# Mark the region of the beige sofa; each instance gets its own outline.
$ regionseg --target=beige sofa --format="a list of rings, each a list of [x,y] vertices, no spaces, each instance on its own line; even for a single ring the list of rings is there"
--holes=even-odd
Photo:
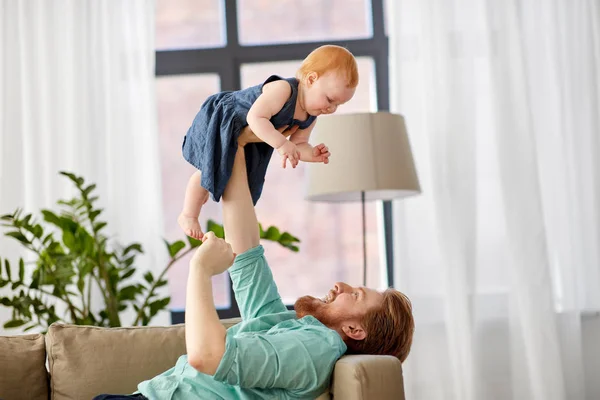
[[[124,394],[135,392],[138,382],[151,378],[175,365],[177,358],[185,353],[184,324],[162,327],[105,328],[59,324],[52,324],[46,335],[36,334],[12,336],[0,336],[0,400],[91,400],[95,395],[103,393]],[[322,394],[318,399],[373,400],[404,400],[404,392],[401,363],[391,356],[343,356],[336,364],[329,393]],[[221,321],[229,328],[240,320],[233,319]]]

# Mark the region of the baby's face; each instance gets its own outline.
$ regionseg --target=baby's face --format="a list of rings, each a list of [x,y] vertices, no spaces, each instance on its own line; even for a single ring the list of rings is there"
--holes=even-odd
[[[347,87],[347,81],[345,77],[335,72],[329,72],[321,76],[313,73],[308,75],[305,86],[306,88],[303,107],[310,115],[317,116],[324,114],[331,114],[335,112],[338,106],[347,102],[354,96],[355,88],[351,88]]]

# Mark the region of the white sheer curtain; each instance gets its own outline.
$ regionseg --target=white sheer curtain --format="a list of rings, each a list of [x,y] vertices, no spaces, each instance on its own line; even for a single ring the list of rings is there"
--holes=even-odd
[[[71,183],[57,174],[62,169],[82,176],[89,182],[95,182],[110,233],[121,243],[141,242],[147,254],[136,263],[139,269],[159,270],[165,265],[166,255],[161,239],[163,227],[160,194],[160,174],[154,88],[154,2],[142,0],[120,1],[73,0],[67,1],[27,0],[0,0],[0,214],[9,213],[19,206],[30,212],[36,212],[42,207],[54,207],[57,200],[73,195]],[[17,261],[19,248],[3,236],[0,240],[0,256]],[[6,308],[0,307],[0,321],[4,323],[9,315]],[[155,319],[155,323],[168,323],[168,316],[164,314]]]
[[[583,376],[598,376],[600,371],[586,371],[586,354],[599,351],[600,339],[583,342],[582,313],[600,308],[600,3],[596,0],[517,1],[453,0],[389,0],[390,72],[392,110],[405,115],[424,194],[395,204],[396,285],[413,299],[417,326],[413,351],[404,368],[409,399],[583,399],[598,396],[598,383]]]

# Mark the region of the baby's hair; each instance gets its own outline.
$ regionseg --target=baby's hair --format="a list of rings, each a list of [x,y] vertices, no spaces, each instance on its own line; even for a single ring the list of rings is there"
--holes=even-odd
[[[334,45],[325,45],[319,47],[311,52],[304,60],[301,65],[296,74],[298,80],[303,81],[310,73],[315,72],[320,76],[328,72],[333,71],[341,73],[345,75],[347,79],[347,87],[352,88],[357,87],[359,79],[357,63],[352,53],[343,47]]]

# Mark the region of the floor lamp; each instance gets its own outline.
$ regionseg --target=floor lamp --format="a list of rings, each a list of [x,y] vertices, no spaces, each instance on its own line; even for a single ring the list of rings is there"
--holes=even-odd
[[[375,200],[390,200],[420,194],[420,187],[407,134],[404,119],[401,115],[385,112],[348,114],[320,117],[311,138],[312,144],[325,143],[332,153],[329,164],[309,163],[306,175],[305,198],[310,201],[325,202],[361,202],[362,208],[363,258],[363,285],[366,285],[367,263],[365,202]]]

